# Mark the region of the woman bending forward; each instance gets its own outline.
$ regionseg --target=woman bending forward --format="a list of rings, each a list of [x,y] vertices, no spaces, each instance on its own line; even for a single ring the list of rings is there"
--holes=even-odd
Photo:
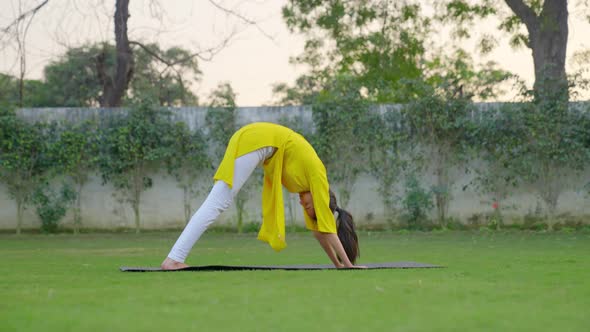
[[[161,266],[163,269],[170,270],[188,267],[184,262],[193,246],[203,233],[217,218],[221,213],[229,208],[235,196],[258,165],[262,165],[264,172],[264,180],[262,194],[263,221],[257,238],[266,242],[274,249],[279,251],[286,247],[282,185],[290,192],[299,194],[307,229],[311,230],[325,252],[337,268],[353,268],[355,261],[359,254],[358,240],[351,214],[338,207],[334,194],[330,191],[325,167],[313,148],[301,135],[286,127],[270,123],[253,123],[240,128],[230,140],[223,159],[214,177],[215,183],[207,198],[192,217]],[[333,216],[337,212],[337,222]]]

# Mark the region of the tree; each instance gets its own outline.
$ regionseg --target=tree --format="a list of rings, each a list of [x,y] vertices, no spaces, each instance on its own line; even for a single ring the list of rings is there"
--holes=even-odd
[[[117,107],[121,106],[123,98],[134,73],[134,63],[133,52],[130,46],[128,35],[129,4],[129,0],[116,0],[114,17],[116,54],[114,63],[115,69],[112,75],[107,71],[106,63],[108,55],[106,45],[97,58],[96,65],[99,80],[102,84],[102,94],[100,98],[100,104],[104,107]]]
[[[590,160],[590,149],[584,144],[585,134],[584,128],[588,127],[588,116],[583,112],[570,110],[557,107],[547,108],[542,107],[535,103],[523,103],[506,107],[494,118],[489,121],[493,131],[486,136],[484,152],[502,164],[501,168],[489,168],[494,172],[489,176],[500,176],[507,182],[514,185],[523,184],[533,188],[544,203],[547,217],[553,217],[557,209],[559,197],[566,189],[581,190],[581,186],[577,183],[569,183],[563,180],[573,174],[582,174]]]
[[[465,161],[469,151],[469,147],[467,139],[469,131],[473,126],[468,116],[471,110],[470,99],[446,93],[440,94],[428,85],[421,85],[426,91],[422,93],[422,97],[411,102],[402,109],[403,115],[409,123],[414,156],[411,160],[421,169],[427,170],[433,175],[435,183],[431,188],[434,195],[438,221],[441,226],[445,226],[447,220],[449,204],[451,200],[451,189],[455,182],[455,176],[451,171],[455,169]]]
[[[21,234],[24,209],[30,204],[32,195],[40,183],[44,182],[45,175],[50,166],[50,163],[47,152],[47,141],[44,135],[44,125],[40,124],[30,124],[23,121],[12,115],[0,115],[0,182],[4,183],[11,197],[15,200],[17,209],[17,218],[16,233]]]
[[[129,9],[130,0],[116,0],[113,17],[114,27],[114,57],[108,43],[101,43],[102,47],[96,55],[87,61],[87,65],[94,67],[92,71],[97,75],[91,79],[99,80],[100,92],[97,97],[101,107],[119,107],[125,104],[125,97],[129,95],[128,90],[133,82],[137,71],[134,53],[141,49],[163,64],[159,69],[167,76],[179,76],[184,69],[195,66],[197,59],[210,60],[218,53],[225,48],[238,33],[239,29],[235,28],[214,46],[191,52],[186,52],[177,48],[161,53],[153,50],[152,44],[129,38],[129,18],[131,17]],[[0,37],[7,37],[16,41],[21,66],[20,75],[19,101],[23,101],[24,82],[26,53],[25,44],[27,32],[36,14],[51,1],[45,0],[30,10],[23,9],[23,2],[19,1],[18,16],[8,25],[0,30]],[[273,39],[261,28],[256,21],[240,13],[236,10],[224,6],[220,1],[208,0],[210,5],[246,26],[255,26],[266,38]],[[166,91],[173,94],[161,99],[161,103],[193,103],[197,101],[192,94],[183,94],[190,89],[182,86],[185,82],[179,80],[181,87]],[[149,5],[154,8],[159,6],[158,1],[150,1]]]
[[[2,33],[5,35],[9,35],[9,38],[15,40],[17,44],[17,55],[19,59],[18,96],[16,106],[23,107],[24,95],[25,88],[24,87],[25,77],[27,69],[26,61],[27,55],[26,47],[27,45],[26,41],[29,29],[37,12],[45,6],[50,0],[44,0],[36,6],[26,11],[23,8],[23,3],[19,0],[18,7],[18,16],[7,26],[2,29]]]
[[[487,149],[486,153],[498,154],[504,161],[502,172],[508,179],[520,174],[518,180],[533,186],[546,205],[548,214],[554,215],[559,195],[569,185],[560,180],[562,172],[578,171],[585,154],[575,133],[579,131],[581,119],[568,103],[577,83],[574,75],[567,77],[565,68],[569,23],[568,0],[527,1],[519,0],[504,0],[505,5],[485,0],[470,4],[466,1],[459,0],[441,3],[442,20],[456,25],[459,38],[471,37],[468,26],[482,18],[496,16],[502,21],[498,29],[512,34],[511,45],[516,47],[524,46],[532,50],[535,78],[533,90],[523,95],[525,104],[520,107],[505,110],[496,123],[498,126],[504,121],[512,121],[520,135],[515,142],[503,142],[511,148],[494,152]],[[481,44],[488,50],[486,46],[494,43],[493,37],[486,37]],[[506,15],[501,9],[510,9]],[[589,10],[587,1],[584,10]],[[525,103],[532,98],[532,103]]]
[[[78,233],[82,224],[81,209],[82,191],[92,172],[97,169],[99,160],[99,146],[98,129],[96,123],[88,121],[78,124],[68,124],[63,127],[57,135],[56,141],[53,145],[51,153],[56,167],[58,171],[68,177],[72,185],[75,196],[74,209],[74,233]]]
[[[498,42],[492,31],[473,28],[487,18],[497,18],[500,23],[497,30],[511,34],[510,44],[515,47],[524,46],[532,51],[535,76],[534,99],[538,101],[554,98],[567,101],[567,79],[565,69],[569,19],[568,0],[506,0],[499,2],[488,0],[448,0],[435,2],[433,14],[429,16],[419,1],[392,2],[372,0],[358,1],[330,1],[292,0],[283,9],[283,16],[289,29],[308,35],[308,42],[303,56],[294,60],[299,63],[310,63],[311,58],[304,56],[314,49],[328,49],[324,58],[335,71],[341,70],[350,71],[364,81],[370,95],[380,102],[405,101],[398,96],[388,95],[387,91],[398,91],[400,78],[417,78],[420,74],[420,60],[429,58],[426,45],[437,53],[441,50],[431,45],[441,44],[440,37],[446,27],[453,27],[452,37],[460,41],[473,37],[479,33],[479,45],[482,53],[490,52]],[[582,10],[588,12],[588,1],[580,1]]]
[[[22,94],[22,101],[19,90],[21,86],[21,79],[12,76],[0,73],[0,107],[6,108],[21,107],[37,107],[52,106],[51,102],[53,98],[48,90],[46,85],[41,80],[24,80],[22,83],[23,88],[27,93]]]
[[[403,121],[401,111],[396,107],[389,107],[382,112],[375,111],[374,114],[369,114],[368,135],[367,145],[368,149],[368,171],[377,181],[377,191],[381,196],[383,203],[386,220],[392,224],[398,207],[395,201],[395,185],[403,178],[403,173],[408,166],[409,162],[408,158],[409,150],[405,143],[408,142],[408,132]]]
[[[166,133],[170,131],[170,122],[167,114],[153,106],[153,100],[145,99],[135,101],[128,115],[110,126],[106,131],[102,146],[100,167],[104,182],[110,182],[122,196],[125,202],[131,205],[134,213],[136,233],[139,233],[141,228],[140,210],[142,193],[153,186],[153,179],[149,176],[159,169],[166,155],[166,147],[163,143]]]
[[[192,133],[184,122],[177,122],[165,136],[166,143],[164,144],[168,149],[166,157],[167,172],[174,177],[178,185],[183,190],[183,204],[185,221],[188,223],[192,213],[191,199],[199,193],[198,188],[202,182],[204,175],[210,175],[211,165],[207,152],[207,147],[206,139],[202,132],[198,129]]]
[[[430,20],[422,14],[420,5],[407,2],[383,1],[331,1],[293,0],[283,7],[283,18],[291,31],[304,34],[307,38],[304,53],[292,62],[305,64],[332,77],[342,74],[350,75],[358,79],[361,85],[365,88],[369,98],[378,102],[403,102],[406,94],[399,94],[402,78],[416,78],[420,76],[421,60],[425,51],[425,41],[430,29]]]
[[[41,221],[41,231],[48,233],[53,233],[57,231],[59,222],[66,214],[69,206],[76,198],[76,194],[72,188],[67,184],[63,184],[60,190],[56,192],[47,181],[39,185],[32,195],[32,201],[35,206],[36,213]]]
[[[220,163],[224,155],[226,147],[231,137],[237,129],[236,118],[236,94],[229,83],[220,83],[215,90],[211,93],[209,105],[206,117],[206,122],[209,132],[210,143],[213,149],[214,160],[217,165]],[[246,182],[234,199],[237,212],[237,226],[238,232],[242,231],[245,209],[245,205],[250,197],[248,182]]]
[[[412,145],[414,165],[428,166],[436,182],[432,189],[434,194],[438,221],[443,227],[446,221],[451,198],[450,193],[455,181],[451,171],[461,165],[475,153],[472,138],[476,123],[470,117],[473,107],[473,98],[485,99],[496,96],[498,92],[498,83],[510,78],[510,74],[496,69],[492,63],[481,69],[476,69],[464,52],[458,49],[452,57],[440,56],[429,66],[421,80],[406,82],[415,86],[408,91],[420,91],[415,98],[402,109],[402,113],[409,126],[409,141]]]
[[[481,194],[491,196],[492,206],[496,206],[495,210],[501,216],[505,201],[516,188],[522,184],[524,177],[528,175],[515,164],[513,158],[525,152],[518,145],[523,138],[522,123],[519,116],[519,112],[514,112],[514,105],[508,104],[495,109],[482,112],[476,129],[473,135],[474,141],[478,148],[477,155],[483,162],[481,166],[474,169],[475,177],[471,183]]]
[[[535,73],[535,79],[534,88],[536,99],[541,98],[550,91],[557,89],[563,93],[567,93],[567,88],[565,67],[568,33],[568,17],[567,0],[545,0],[541,8],[535,8],[535,1],[529,7],[521,0],[505,0],[506,3],[514,13],[526,27],[529,35],[528,40],[526,44],[532,51]]]
[[[95,63],[95,59],[105,48],[113,50],[109,54],[114,54],[114,48],[109,45],[104,45],[92,44],[68,49],[63,55],[49,63],[44,69],[45,82],[47,89],[51,92],[52,100],[45,106],[62,107],[86,107],[97,106],[101,104],[101,98],[102,88],[97,71]],[[108,59],[109,66],[113,65],[114,59]]]
[[[567,100],[568,88],[565,66],[569,32],[568,23],[568,0],[504,0],[503,4],[489,0],[481,0],[474,3],[463,0],[452,0],[439,3],[442,21],[456,24],[458,38],[471,37],[469,26],[481,19],[496,15],[501,22],[499,30],[511,33],[511,45],[516,47],[523,46],[529,48],[532,52],[534,66],[535,80],[533,88],[535,100],[541,102],[546,99],[552,99]],[[485,49],[489,50],[494,41],[488,34],[481,42]],[[506,14],[503,10],[508,8],[510,12]]]
[[[319,156],[326,166],[328,173],[329,180],[338,186],[340,205],[345,206],[349,202],[352,191],[359,174],[364,170],[364,156],[363,152],[366,146],[368,133],[367,128],[368,103],[361,97],[359,83],[351,76],[343,75],[336,77],[332,84],[319,94],[313,104],[313,118],[316,130],[316,134],[312,142]]]
[[[199,79],[202,74],[199,68],[198,62],[196,57],[192,57],[188,50],[178,47],[172,47],[166,50],[161,50],[157,44],[142,45],[142,47],[135,51],[135,78],[131,83],[132,94],[143,93],[147,93],[153,96],[157,96],[158,104],[162,106],[175,106],[198,105],[198,99],[190,89],[190,82]]]
[[[235,111],[237,106],[235,101],[236,94],[229,83],[220,83],[215,90],[211,92],[208,111],[206,117],[206,122],[208,130],[208,134],[213,144],[214,153],[215,158],[214,163],[219,164],[222,159],[229,140],[237,128],[235,117]]]
[[[116,51],[114,46],[107,43],[101,44],[91,44],[69,49],[63,56],[47,65],[44,70],[45,76],[46,89],[50,91],[51,99],[46,106],[59,106],[74,107],[103,105],[103,87],[99,78],[101,74],[97,70],[96,59],[101,58],[103,70],[110,72],[115,71]],[[175,47],[162,51],[157,44],[151,44],[139,49],[133,53],[135,70],[134,79],[130,84],[130,89],[123,98],[123,102],[127,102],[130,96],[156,96],[159,105],[165,106],[193,105],[198,103],[198,99],[190,90],[190,80],[200,77],[200,73],[196,59],[182,61],[178,60],[189,52],[181,48]],[[162,68],[161,61],[171,62],[176,61],[181,61],[172,67],[167,65]]]

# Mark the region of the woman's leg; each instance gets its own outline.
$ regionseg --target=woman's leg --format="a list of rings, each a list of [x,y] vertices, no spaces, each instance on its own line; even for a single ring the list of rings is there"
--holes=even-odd
[[[162,268],[178,268],[186,266],[184,262],[190,251],[199,238],[205,231],[218,217],[221,213],[229,208],[235,196],[258,165],[273,154],[275,148],[266,147],[241,156],[235,160],[233,183],[232,189],[224,181],[217,181],[214,185],[206,200],[192,217],[173,247],[167,258],[162,265]]]

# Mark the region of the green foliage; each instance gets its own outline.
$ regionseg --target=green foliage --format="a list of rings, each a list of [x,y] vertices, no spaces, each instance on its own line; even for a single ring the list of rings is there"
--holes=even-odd
[[[590,161],[590,150],[586,140],[590,119],[587,112],[573,107],[575,105],[564,102],[564,94],[557,92],[550,98],[535,99],[531,102],[524,101],[518,104],[508,104],[498,110],[483,115],[475,136],[479,145],[480,157],[487,162],[483,169],[486,173],[478,172],[478,183],[483,192],[490,193],[499,201],[506,198],[511,188],[524,185],[533,188],[545,204],[546,214],[550,216],[555,213],[560,194],[566,190],[581,191],[583,184],[569,183],[563,178],[582,174]],[[571,81],[569,89],[574,89],[577,82]]]
[[[237,128],[235,117],[236,103],[235,101],[236,95],[229,83],[222,83],[211,93],[208,111],[206,117],[206,122],[208,129],[208,136],[213,146],[215,159],[216,163],[219,164],[224,154],[227,143]]]
[[[377,102],[402,102],[407,95],[399,92],[404,90],[401,78],[417,78],[421,75],[420,61],[425,51],[425,40],[431,28],[430,20],[423,15],[420,4],[410,2],[356,1],[348,2],[330,1],[296,0],[283,7],[283,17],[287,25],[292,31],[304,34],[307,40],[303,54],[295,58],[292,62],[309,65],[311,72],[301,77],[296,83],[296,87],[290,89],[283,85],[278,87],[274,92],[282,92],[291,97],[306,100],[305,96],[318,91],[335,77],[344,73],[354,76],[365,89],[369,98]]]
[[[524,28],[524,23],[521,18],[510,11],[508,6],[491,0],[470,1],[460,0],[450,0],[437,3],[437,11],[436,20],[449,25],[453,28],[452,36],[459,39],[472,38],[475,30],[473,27],[484,19],[494,16],[501,22],[497,30],[510,34],[510,44],[514,47],[526,47],[529,43],[529,38],[528,34],[523,33]],[[541,14],[541,6],[539,1],[526,1],[526,6],[530,6],[531,10],[537,15]]]
[[[171,129],[169,118],[167,113],[154,106],[153,100],[137,100],[127,116],[112,124],[104,134],[100,164],[100,168],[104,182],[110,182],[119,193],[123,196],[123,200],[131,205],[134,211],[136,232],[140,232],[140,210],[141,196],[144,191],[152,187],[153,183],[151,175],[159,169],[166,156],[165,136]]]
[[[480,20],[493,15],[501,21],[498,30],[509,33],[510,37],[509,44],[514,47],[528,47],[532,52],[535,73],[534,97],[538,102],[555,101],[563,98],[567,103],[566,72],[565,67],[568,38],[568,18],[569,14],[567,1],[542,1],[538,0],[526,1],[505,1],[505,6],[498,2],[487,0],[472,1],[458,0],[442,1],[438,4],[439,12],[438,16],[440,22],[451,25],[454,29],[453,36],[459,40],[472,37],[472,27],[480,22]],[[489,52],[488,43],[479,43],[485,47],[481,51]],[[483,35],[485,39],[492,40],[487,30]],[[553,98],[554,94],[564,94],[558,98]],[[583,10],[588,9],[587,4]]]
[[[497,84],[512,77],[508,73],[495,69],[492,63],[477,70],[464,51],[458,50],[451,56],[440,56],[429,63],[423,80],[406,81],[408,85],[415,86],[409,90],[419,92],[410,102],[402,108],[402,113],[409,126],[409,140],[413,164],[416,169],[431,172],[435,181],[432,190],[435,196],[438,222],[442,226],[446,221],[452,189],[456,179],[456,169],[464,165],[466,161],[472,159],[478,149],[476,135],[478,126],[472,116],[475,111],[472,98],[486,99],[498,95]]]
[[[455,96],[452,87],[440,89],[444,94],[423,83],[417,82],[423,91],[423,97],[411,102],[402,108],[402,112],[410,127],[410,143],[413,147],[412,152],[414,165],[417,169],[432,172],[435,183],[432,189],[435,197],[438,221],[440,225],[444,224],[447,214],[451,190],[455,180],[455,176],[451,171],[462,165],[471,153],[470,134],[474,127],[474,123],[469,116],[473,106],[468,99],[459,95]]]
[[[216,89],[211,94],[206,120],[209,131],[208,135],[210,140],[210,143],[213,147],[213,154],[217,164],[220,163],[223,157],[228,143],[231,137],[237,129],[236,120],[236,95],[229,83],[220,83]],[[245,205],[249,199],[252,186],[254,185],[252,181],[247,181],[234,198],[237,214],[237,228],[240,233],[243,231],[243,225],[246,214]]]
[[[432,201],[432,194],[422,187],[418,180],[414,175],[411,175],[406,179],[404,195],[402,201],[402,219],[406,222],[409,229],[422,229],[428,222],[428,214],[434,205]]]
[[[463,49],[458,48],[453,50],[448,54],[438,54],[426,61],[423,73],[423,80],[439,94],[469,100],[475,99],[480,100],[486,100],[495,99],[504,92],[501,88],[501,83],[516,79],[514,75],[506,71],[497,68],[497,63],[491,61],[481,65],[476,65],[470,55]],[[431,93],[418,86],[410,90],[416,93],[416,98],[423,96],[427,96]]]
[[[9,192],[16,202],[17,208],[17,234],[21,229],[23,212],[27,205],[34,204],[38,214],[42,221],[42,227],[44,231],[54,231],[60,218],[64,216],[71,199],[75,200],[80,196],[81,187],[87,180],[89,173],[93,168],[98,150],[96,141],[92,140],[93,132],[88,124],[59,126],[55,123],[48,124],[38,123],[31,124],[20,119],[13,115],[0,116],[1,155],[0,162],[0,180],[6,185]],[[70,194],[70,185],[66,186],[59,194],[52,191],[46,183],[58,173],[66,174],[78,188],[78,193]],[[79,200],[75,212],[75,223],[77,231],[79,223]]]
[[[545,220],[544,222],[544,218],[537,218],[529,216],[525,216],[523,224],[521,225],[521,229],[524,230],[541,231],[545,231],[549,229],[549,226]]]
[[[581,139],[581,128],[588,119],[585,114],[578,112],[570,112],[567,108],[547,107],[532,103],[525,106],[523,113],[526,126],[525,136],[527,159],[530,158],[536,162],[530,164],[530,177],[526,178],[533,183],[546,204],[550,214],[554,213],[560,192],[567,188],[568,184],[562,180],[564,175],[582,172],[590,160],[590,151]]]
[[[358,175],[365,169],[363,152],[368,143],[371,132],[368,128],[368,104],[360,94],[358,82],[351,76],[343,75],[337,77],[330,85],[318,95],[313,105],[313,118],[316,130],[316,136],[311,140],[319,156],[326,166],[330,182],[337,185],[339,194],[339,200],[342,206],[346,206],[348,202]]]
[[[408,140],[408,133],[403,126],[404,124],[400,111],[396,108],[390,107],[380,114],[375,112],[368,113],[369,120],[367,124],[368,143],[365,153],[368,153],[368,170],[371,175],[375,177],[378,183],[377,190],[381,196],[385,210],[386,219],[390,222],[392,222],[397,209],[395,201],[395,186],[400,179],[404,171],[409,165],[407,144],[405,144]]]
[[[313,141],[321,157],[327,164],[329,172],[338,182],[344,182],[344,195],[346,199],[357,175],[366,170],[343,151],[341,158],[344,165],[340,170],[331,149],[344,145],[349,154],[366,158],[365,148],[369,151],[369,170],[379,181],[379,191],[390,214],[394,214],[393,189],[399,174],[407,163],[402,157],[402,147],[413,151],[411,164],[419,166],[430,164],[437,182],[433,189],[436,194],[439,223],[444,223],[453,180],[449,171],[462,163],[470,153],[470,131],[474,124],[469,119],[472,98],[485,100],[500,95],[499,83],[514,77],[490,62],[477,69],[464,50],[426,49],[433,27],[432,20],[444,21],[442,16],[435,15],[430,17],[422,11],[421,4],[412,1],[403,3],[374,1],[353,2],[296,0],[283,7],[283,18],[291,30],[306,35],[305,51],[292,62],[309,65],[310,71],[298,79],[293,87],[283,84],[275,86],[274,92],[281,97],[279,103],[288,104],[296,102],[313,105],[314,121],[318,135]],[[366,104],[399,102],[410,104],[401,114],[405,120],[409,130],[392,129],[385,119],[354,110],[367,109]],[[489,1],[473,5],[456,1],[447,9],[468,22],[473,15],[488,16],[496,13]],[[378,129],[370,133],[372,137],[363,136],[361,130],[342,128],[343,124],[352,123]],[[328,130],[358,139],[350,145],[346,140],[333,139],[338,134],[330,134]],[[494,39],[488,35],[482,43],[489,52],[493,49]],[[424,158],[424,152],[429,149],[432,154]]]
[[[211,165],[207,150],[208,145],[202,132],[197,128],[193,133],[184,122],[177,122],[171,127],[169,132],[165,133],[165,142],[164,144],[167,148],[165,161],[168,174],[172,175],[177,182],[178,187],[183,190],[183,203],[185,220],[188,221],[192,212],[191,199],[199,193],[199,186],[205,175],[210,175]]]
[[[162,50],[158,44],[149,44],[144,48],[138,48],[134,50],[135,62],[134,77],[131,83],[131,91],[133,95],[141,94],[154,96],[157,100],[159,105],[164,106],[173,106],[198,105],[198,97],[191,92],[191,82],[199,80],[202,73],[199,68],[197,58],[188,51],[179,47],[172,47],[166,50]]]
[[[49,63],[44,69],[45,83],[52,99],[44,106],[54,107],[58,106],[65,107],[76,107],[95,106],[99,105],[102,92],[102,85],[99,79],[97,71],[96,58],[103,50],[109,55],[105,60],[106,65],[110,68],[114,68],[115,60],[115,51],[112,45],[105,43],[103,44],[92,44],[68,49],[65,54]]]
[[[23,107],[90,107],[102,104],[103,85],[99,77],[97,62],[99,55],[104,58],[104,70],[108,73],[115,72],[116,56],[116,51],[114,46],[108,43],[90,44],[68,49],[65,54],[49,63],[44,69],[44,81],[25,81]],[[162,106],[198,105],[198,99],[191,91],[191,81],[200,79],[201,74],[196,58],[191,56],[190,51],[177,47],[172,47],[163,51],[158,44],[150,44],[145,47],[134,50],[135,63],[133,79],[130,84],[127,101],[133,104],[132,98],[151,96]],[[0,80],[0,103],[7,100],[15,104],[17,100],[17,79],[1,74]]]
[[[18,99],[17,84],[17,79],[5,74],[0,73],[0,109],[4,110],[9,109],[17,105]]]
[[[476,190],[485,195],[491,195],[492,200],[499,203],[508,198],[511,192],[515,190],[523,181],[523,177],[528,175],[525,168],[517,164],[514,158],[519,156],[522,152],[520,144],[523,138],[518,111],[514,113],[514,105],[506,104],[497,109],[489,109],[481,113],[480,119],[473,135],[473,139],[477,147],[477,155],[483,162],[480,167],[475,167],[475,177],[471,184]]]
[[[564,215],[556,216],[556,222],[552,226],[552,230],[556,231],[560,231],[570,233],[583,230],[585,226],[585,218],[581,217],[574,217],[566,214]]]
[[[37,80],[24,80],[23,85],[23,92],[22,101],[19,91],[20,82],[18,78],[5,74],[0,73],[0,108],[25,107],[36,107],[53,106],[51,93],[44,82]]]
[[[99,147],[99,135],[97,123],[90,121],[86,121],[82,123],[67,123],[62,126],[58,132],[58,136],[51,152],[57,166],[61,172],[69,175],[73,177],[75,183],[84,184],[88,179],[89,173],[94,170],[99,159],[98,155]]]
[[[74,232],[77,234],[82,223],[81,212],[81,198],[83,188],[88,181],[90,174],[98,168],[99,160],[99,134],[97,124],[91,121],[87,121],[82,123],[65,123],[56,134],[57,137],[55,143],[51,147],[51,155],[58,172],[67,176],[76,193],[76,197],[74,207]]]
[[[273,94],[277,99],[276,104],[281,106],[296,105],[309,105],[313,104],[314,100],[322,89],[327,79],[329,79],[329,74],[323,70],[315,68],[312,68],[310,73],[304,74],[297,78],[293,86],[290,86],[285,83],[278,83],[273,86]]]
[[[15,200],[17,207],[17,219],[16,232],[20,235],[24,208],[31,203],[31,196],[39,184],[43,182],[46,174],[51,167],[51,162],[48,155],[48,141],[45,135],[46,125],[36,123],[30,124],[12,115],[2,115],[0,119],[0,182],[5,185],[10,196]]]
[[[32,196],[32,201],[36,208],[36,212],[40,219],[42,224],[41,229],[43,232],[50,233],[56,232],[60,221],[65,215],[68,209],[68,206],[76,200],[76,193],[73,188],[64,183],[58,193],[52,189],[48,183],[43,183],[35,190]]]

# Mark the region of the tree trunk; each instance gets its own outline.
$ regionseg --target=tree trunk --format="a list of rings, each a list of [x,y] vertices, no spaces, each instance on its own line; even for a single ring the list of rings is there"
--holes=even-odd
[[[534,92],[536,101],[543,101],[549,98],[567,102],[568,98],[567,81],[565,67],[568,33],[568,17],[567,0],[545,0],[540,14],[538,15],[521,0],[504,0],[526,26],[529,33],[529,41],[528,46],[532,51],[535,75]]]
[[[21,234],[21,230],[23,217],[24,209],[24,205],[21,199],[17,198],[16,200],[17,204],[17,223],[16,234],[19,235]]]
[[[560,177],[558,172],[556,168],[549,165],[544,165],[542,173],[540,174],[541,178],[540,177],[541,184],[539,189],[539,195],[543,200],[546,206],[546,218],[551,221],[556,214],[558,203],[559,197],[561,193],[562,189],[561,185],[560,185],[562,177]]]
[[[448,204],[448,182],[445,175],[446,171],[442,165],[437,171],[437,189],[435,193],[435,199],[436,203],[437,215],[438,222],[440,226],[444,227],[447,219],[446,213]]]
[[[143,178],[136,173],[135,178],[134,187],[132,188],[133,192],[133,196],[132,203],[133,208],[135,217],[135,221],[136,233],[140,233],[141,229],[140,224],[141,226],[140,217],[140,210],[141,194],[143,186],[142,182]]]
[[[531,48],[533,52],[533,56],[535,71],[535,80],[534,89],[536,99],[542,100],[548,97],[552,97],[565,102],[568,100],[567,81],[565,66],[568,32],[568,21],[567,0],[546,0],[544,6],[537,29],[534,33],[531,33]]]
[[[24,104],[24,79],[25,71],[23,65],[24,60],[21,60],[21,72],[19,78],[18,104],[19,107],[22,108]]]
[[[437,213],[438,224],[443,227],[446,225],[447,214],[449,198],[449,180],[447,160],[448,149],[440,147],[437,151],[437,156],[435,156],[436,162],[435,161],[436,167],[435,171],[436,183],[435,198]],[[445,144],[441,142],[440,144]]]
[[[237,211],[237,232],[241,234],[243,229],[243,217],[245,206],[246,200],[247,200],[244,196],[245,193],[247,196],[247,193],[241,192],[236,195],[235,200]]]
[[[139,234],[140,232],[140,220],[139,201],[139,197],[137,197],[137,199],[132,203],[133,207],[135,220],[136,234]]]
[[[103,84],[103,94],[100,100],[101,106],[106,107],[117,107],[121,106],[123,96],[124,96],[131,78],[132,80],[134,65],[133,54],[129,44],[127,24],[129,16],[129,0],[117,0],[114,17],[116,48],[116,66],[113,78],[107,72],[105,67],[106,49],[97,57],[97,68],[99,79]]]
[[[183,193],[184,211],[185,221],[185,225],[188,224],[189,220],[191,216],[191,212],[190,194],[188,186],[183,186]]]
[[[77,188],[76,199],[74,210],[74,234],[78,234],[80,230],[81,222],[81,195],[83,184],[79,183]]]

